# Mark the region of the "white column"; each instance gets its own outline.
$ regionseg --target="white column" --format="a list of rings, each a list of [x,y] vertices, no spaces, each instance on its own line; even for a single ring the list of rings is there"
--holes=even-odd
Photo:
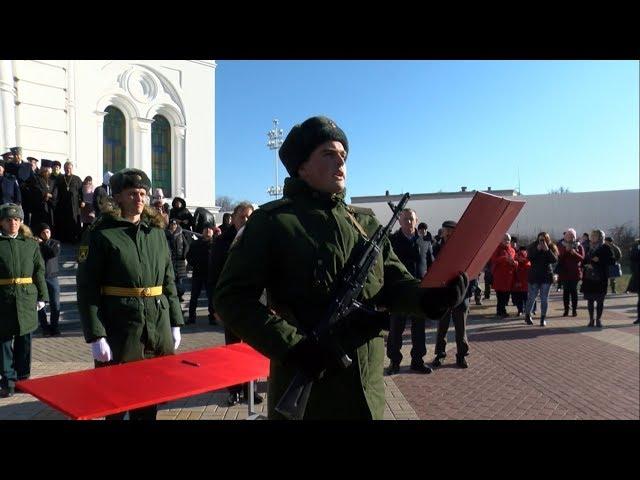
[[[153,119],[149,119],[138,117],[133,119],[134,138],[132,163],[131,167],[141,169],[151,178],[152,176],[152,163],[151,124],[153,123]]]
[[[68,63],[68,68],[66,69],[67,81],[66,101],[67,119],[67,125],[69,146],[68,149],[70,161],[75,165],[77,171],[80,171],[80,165],[78,165],[76,137],[76,124],[75,79],[75,61],[71,59]],[[100,146],[102,146],[102,142],[100,142]]]
[[[185,179],[185,145],[186,127],[181,125],[173,126],[174,136],[173,134],[172,159],[172,169],[174,176],[172,188],[173,190],[172,195],[173,197],[180,196],[186,200],[187,190]]]
[[[95,169],[97,173],[98,182],[94,181],[94,185],[99,185],[102,183],[103,171],[103,164],[104,142],[104,117],[109,113],[102,111],[95,111],[94,114],[96,115],[97,123],[97,147]]]
[[[8,152],[8,149],[17,145],[16,132],[16,102],[17,94],[14,84],[14,80],[12,60],[0,60],[0,153]]]

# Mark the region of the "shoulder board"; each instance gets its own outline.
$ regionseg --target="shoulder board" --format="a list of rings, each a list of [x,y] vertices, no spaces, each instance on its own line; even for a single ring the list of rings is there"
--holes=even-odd
[[[259,208],[268,212],[289,204],[293,201],[289,198],[280,198],[282,199],[275,200],[264,204],[259,206]]]
[[[351,205],[347,205],[348,210],[353,213],[369,215],[374,215],[374,213],[372,209],[363,207],[359,207]]]

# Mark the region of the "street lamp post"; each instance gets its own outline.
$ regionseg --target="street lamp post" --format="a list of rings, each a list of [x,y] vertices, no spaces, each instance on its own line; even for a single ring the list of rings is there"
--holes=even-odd
[[[273,129],[267,132],[268,139],[267,145],[270,150],[274,150],[275,181],[275,185],[268,188],[267,191],[269,195],[277,197],[282,195],[282,188],[279,184],[278,171],[278,155],[277,151],[283,143],[283,130],[278,128],[278,120],[273,118]]]

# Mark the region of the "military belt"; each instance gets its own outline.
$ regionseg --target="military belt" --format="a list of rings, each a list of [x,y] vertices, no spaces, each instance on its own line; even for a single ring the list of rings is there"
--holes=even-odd
[[[25,284],[29,284],[33,283],[33,281],[31,277],[24,277],[22,278],[21,278],[0,279],[0,286],[5,285]]]
[[[101,291],[102,295],[110,296],[133,297],[149,297],[162,295],[163,290],[163,286],[145,287],[124,287],[102,286]]]

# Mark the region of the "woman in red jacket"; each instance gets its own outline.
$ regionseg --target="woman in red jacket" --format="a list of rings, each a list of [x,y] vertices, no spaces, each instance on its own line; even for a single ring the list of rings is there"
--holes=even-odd
[[[515,296],[516,305],[518,310],[518,316],[520,316],[524,311],[528,296],[528,272],[531,267],[531,263],[528,259],[527,248],[526,246],[521,246],[516,254],[515,259],[517,266],[514,276],[514,280],[512,288],[512,295]]]
[[[573,228],[569,228],[565,233],[563,240],[558,244],[559,255],[558,256],[558,267],[559,281],[562,285],[563,292],[564,312],[563,316],[568,316],[569,310],[569,299],[571,299],[572,312],[572,316],[577,316],[577,308],[578,298],[577,285],[582,277],[582,262],[585,254],[583,246],[576,240],[576,232]]]
[[[492,284],[497,296],[497,316],[503,318],[509,316],[506,310],[506,307],[512,287],[514,275],[518,264],[515,260],[515,251],[510,244],[511,236],[507,233],[504,237],[502,243],[498,246],[491,259],[491,264],[493,280]]]

